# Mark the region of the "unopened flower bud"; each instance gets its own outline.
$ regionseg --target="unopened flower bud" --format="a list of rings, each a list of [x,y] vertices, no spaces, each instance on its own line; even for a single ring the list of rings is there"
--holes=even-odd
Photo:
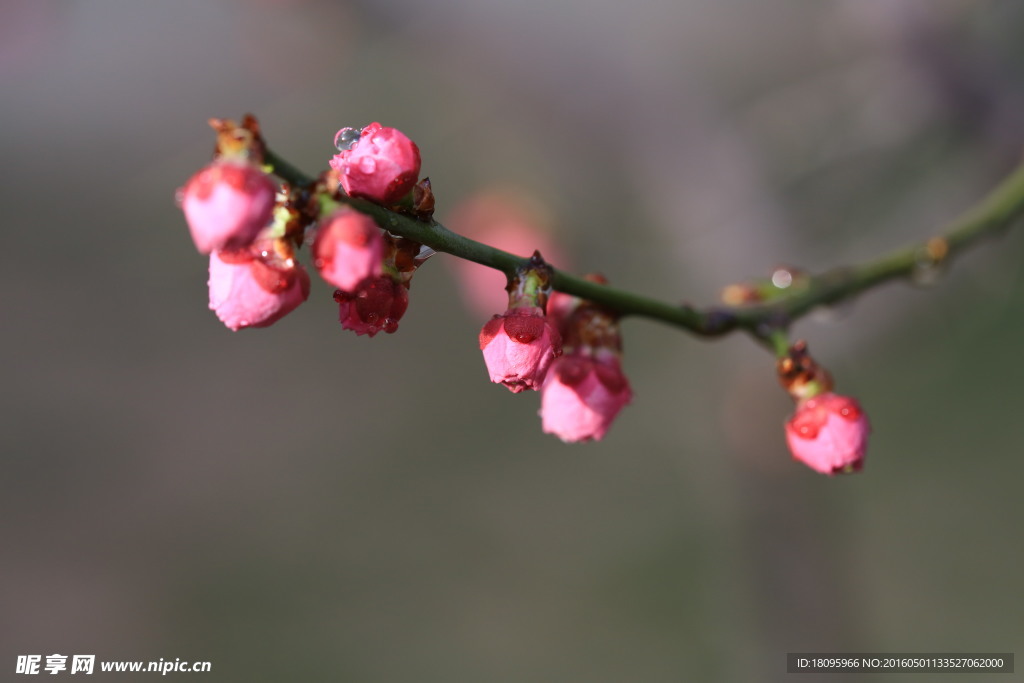
[[[566,354],[554,361],[543,386],[540,413],[544,432],[556,435],[565,442],[577,442],[602,439],[617,415],[632,400],[632,391],[622,370],[616,352],[603,351],[596,354],[576,352]]]
[[[358,335],[367,335],[372,337],[381,331],[390,334],[397,330],[399,321],[408,307],[407,287],[396,281],[389,275],[366,278],[351,292],[337,290],[334,294],[335,301],[339,303],[339,319],[343,328],[354,331]]]
[[[866,416],[855,399],[830,392],[826,392],[799,402],[795,414],[787,422],[785,426],[787,441],[793,457],[819,472],[831,475],[858,471],[862,469],[870,426]]]
[[[330,215],[317,231],[312,249],[315,266],[325,280],[336,287],[349,292],[353,292],[364,279],[371,277],[379,277],[383,272],[383,260],[385,253],[385,243],[381,231],[369,216],[348,208],[342,208]]]
[[[563,334],[565,354],[554,362],[543,385],[540,415],[544,432],[554,434],[567,443],[602,439],[621,409],[632,400],[632,391],[621,367],[622,342],[617,316],[611,311],[590,301],[555,291],[548,301],[548,315]],[[588,281],[607,285],[607,279],[596,273],[585,276]]]
[[[561,334],[545,315],[547,300],[551,292],[550,283],[553,271],[536,250],[532,257],[509,278],[506,289],[508,293],[508,307],[504,314],[495,316],[483,326],[479,335],[479,343],[491,380],[504,385],[515,394],[528,389],[539,389],[552,360],[562,353]]]
[[[310,286],[309,276],[303,268],[290,259],[282,260],[272,251],[251,247],[241,250],[214,251],[210,256],[209,277],[209,306],[226,326],[234,331],[247,327],[267,327],[293,310],[308,297]]]
[[[265,173],[255,166],[244,162],[217,160],[196,173],[186,184],[181,193],[181,205],[197,249],[203,254],[222,249],[237,249],[250,245],[271,219],[275,198],[275,185]]]
[[[335,138],[340,152],[331,159],[329,166],[339,172],[341,185],[349,195],[366,198],[384,205],[394,205],[407,194],[417,182],[421,162],[418,147],[404,134],[395,128],[383,127],[375,121],[363,128],[357,139],[351,134],[346,137],[345,132],[354,133],[354,129],[342,129]]]
[[[552,360],[561,354],[561,338],[557,330],[546,318],[542,309],[538,307],[516,307],[508,309],[503,315],[497,315],[484,325],[479,335],[479,342],[491,380],[506,386],[515,394],[528,389],[539,389]]]

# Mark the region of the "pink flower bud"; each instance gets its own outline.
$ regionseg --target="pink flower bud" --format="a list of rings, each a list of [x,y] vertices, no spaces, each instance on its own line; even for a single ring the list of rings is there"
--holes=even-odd
[[[418,178],[421,163],[419,149],[407,136],[395,128],[383,127],[375,121],[362,129],[358,139],[352,140],[353,129],[341,129],[335,139],[340,151],[330,160],[330,166],[340,173],[340,183],[350,196],[364,197],[378,203],[389,205],[397,203],[413,188]]]
[[[343,208],[332,214],[318,230],[313,246],[314,263],[323,278],[329,283],[351,293],[366,278],[380,276],[383,272],[385,245],[381,231],[369,216],[348,208]]]
[[[515,394],[527,389],[535,390],[539,388],[553,359],[561,354],[561,337],[556,328],[550,324],[539,307],[522,306],[508,309],[504,315],[497,315],[484,325],[479,335],[479,342],[490,377],[493,382],[503,384]]]
[[[868,419],[855,399],[828,392],[799,401],[795,415],[785,424],[787,441],[793,457],[819,472],[831,475],[861,470],[870,429]]]
[[[302,267],[293,263],[277,263],[254,254],[251,249],[236,251],[213,252],[210,256],[209,277],[209,306],[226,326],[234,331],[247,327],[267,327],[286,315],[309,297],[310,278]]]
[[[354,331],[358,335],[368,335],[372,337],[381,331],[391,334],[397,330],[399,321],[406,311],[408,304],[407,288],[388,275],[365,279],[352,293],[338,290],[334,293],[334,298],[339,304],[339,319],[343,328]]]
[[[267,175],[253,165],[224,161],[215,161],[198,172],[187,182],[182,192],[182,207],[197,249],[203,254],[222,249],[236,249],[249,246],[271,219],[275,198],[275,185]]]
[[[556,359],[549,372],[543,386],[540,413],[543,431],[557,436],[567,443],[602,439],[620,410],[632,400],[632,393],[629,383],[622,371],[617,355],[612,352],[599,352],[598,356],[574,352]]]

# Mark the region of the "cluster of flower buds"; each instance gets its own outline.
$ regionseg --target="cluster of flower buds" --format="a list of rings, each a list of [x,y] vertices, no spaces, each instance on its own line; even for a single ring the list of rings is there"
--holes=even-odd
[[[310,288],[310,277],[295,258],[295,248],[311,243],[314,265],[325,281],[338,288],[334,294],[342,327],[371,337],[380,331],[394,332],[409,303],[407,292],[412,273],[430,253],[418,243],[383,232],[369,216],[341,204],[341,188],[349,195],[388,205],[425,220],[433,213],[433,199],[428,178],[417,182],[421,162],[416,145],[399,131],[373,123],[362,129],[343,128],[336,137],[336,144],[344,149],[329,162],[334,170],[309,188],[279,187],[264,169],[265,146],[256,119],[247,115],[241,123],[213,118],[210,123],[218,135],[215,160],[192,177],[178,195],[197,250],[210,256],[209,303],[221,321],[231,329],[270,326],[307,299]],[[305,231],[316,222],[315,239],[306,239]]]
[[[401,132],[374,122],[361,129],[342,128],[335,137],[336,155],[329,161],[331,169],[309,186],[294,188],[275,184],[264,166],[266,150],[256,119],[248,115],[241,123],[211,118],[217,137],[215,159],[190,179],[178,195],[197,250],[209,256],[209,306],[230,330],[271,325],[309,298],[310,277],[296,259],[295,248],[310,244],[315,270],[334,288],[341,326],[360,335],[395,332],[408,304],[408,290],[413,273],[433,252],[416,242],[381,229],[372,217],[348,205],[367,201],[427,221],[435,208],[429,179],[419,179],[420,155],[417,145]],[[569,442],[600,440],[633,394],[621,366],[621,337],[616,314],[592,302],[552,290],[553,271],[537,251],[507,282],[508,306],[504,313],[495,315],[480,331],[479,343],[490,378],[515,393],[540,390],[542,430]],[[803,341],[790,346],[777,365],[779,380],[797,404],[794,415],[786,422],[786,437],[793,456],[817,471],[832,475],[861,470],[870,425],[856,400],[833,393],[831,376],[811,358]],[[778,268],[768,280],[731,286],[722,295],[733,307],[770,301],[786,289],[807,287],[809,276],[793,268]],[[604,284],[602,276],[589,276],[589,280]],[[305,234],[315,226],[315,237]]]
[[[819,472],[830,475],[860,471],[863,465],[870,425],[857,400],[832,392],[833,384],[830,374],[810,356],[805,342],[798,340],[778,362],[777,369],[780,382],[796,403],[795,413],[785,424],[786,439],[793,457]]]
[[[374,262],[375,270],[348,287],[335,283],[339,288],[334,293],[334,299],[339,305],[339,319],[343,328],[372,337],[379,332],[394,333],[408,305],[408,290],[413,272],[434,252],[424,249],[419,243],[377,231],[382,256]],[[375,252],[378,247],[369,243],[363,249]],[[366,219],[364,215],[352,211],[354,215]]]
[[[217,133],[216,158],[191,178],[180,192],[179,197],[194,242],[200,253],[209,254],[209,306],[226,326],[233,330],[269,326],[294,309],[308,297],[310,285],[308,274],[295,260],[292,241],[286,235],[294,217],[285,193],[279,193],[277,186],[263,169],[264,145],[256,119],[248,115],[240,125],[231,120],[211,119],[209,123]]]
[[[504,385],[515,394],[528,389],[541,391],[541,415],[543,431],[557,436],[567,443],[602,439],[619,411],[632,399],[632,392],[620,366],[621,342],[616,316],[592,303],[550,289],[551,269],[536,251],[526,266],[517,272],[508,284],[509,304],[505,313],[494,317],[483,326],[479,336],[480,346],[491,380]],[[594,280],[604,282],[597,275]]]
[[[379,332],[394,333],[408,305],[408,290],[413,272],[434,252],[413,241],[394,236],[377,228],[372,218],[345,207],[333,214],[319,230],[314,246],[316,264],[324,279],[338,287],[333,296],[339,307],[339,319],[343,328],[372,337]],[[374,122],[362,128],[343,128],[336,133],[334,140],[338,153],[328,162],[334,174],[326,179],[329,186],[340,186],[348,196],[360,198],[427,220],[433,214],[434,202],[429,179],[418,180],[421,164],[419,149],[414,142],[399,130]]]

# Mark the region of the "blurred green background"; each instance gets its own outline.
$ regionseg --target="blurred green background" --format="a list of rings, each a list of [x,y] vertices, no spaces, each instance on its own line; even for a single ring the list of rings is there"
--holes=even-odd
[[[310,173],[325,168],[336,129],[378,120],[415,138],[438,197],[438,219],[480,190],[513,185],[545,206],[578,271],[602,270],[614,284],[669,300],[714,301],[722,287],[787,263],[815,270],[864,259],[927,236],[998,182],[1024,150],[1024,4],[1008,1],[775,0],[759,2],[525,0],[170,2],[0,2],[0,157],[3,161],[0,378],[0,672],[12,681],[17,654],[96,654],[99,659],[211,660],[213,673],[171,676],[218,681],[784,681],[786,651],[1018,652],[1024,636],[1020,483],[1024,470],[1020,391],[1024,334],[1021,230],[973,251],[930,288],[895,283],[796,325],[843,392],[859,396],[875,427],[865,472],[855,477],[825,478],[790,460],[781,429],[792,403],[775,384],[772,357],[742,337],[709,343],[643,320],[625,320],[626,365],[636,396],[603,443],[567,446],[540,432],[537,395],[514,395],[489,383],[475,340],[483,320],[465,307],[446,254],[419,270],[399,333],[368,339],[340,330],[329,286],[316,281],[309,301],[271,329],[230,334],[206,308],[206,260],[194,251],[174,191],[209,158],[214,139],[205,119],[256,113],[273,148]],[[803,675],[801,681],[861,679]]]

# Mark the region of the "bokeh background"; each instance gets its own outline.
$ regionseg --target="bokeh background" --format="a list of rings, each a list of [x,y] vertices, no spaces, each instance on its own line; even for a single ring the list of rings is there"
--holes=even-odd
[[[893,284],[799,322],[795,331],[869,412],[874,428],[867,467],[860,476],[829,479],[790,461],[780,428],[792,405],[774,381],[772,357],[743,337],[707,342],[645,320],[625,320],[626,365],[636,396],[603,443],[566,446],[539,431],[537,395],[514,395],[489,383],[475,342],[482,318],[466,307],[448,255],[437,256],[418,272],[399,333],[369,339],[341,331],[327,285],[317,282],[308,303],[270,329],[230,333],[206,310],[206,260],[194,251],[174,191],[210,157],[213,138],[205,119],[256,113],[272,146],[310,173],[325,168],[336,129],[380,119],[415,138],[438,197],[439,220],[482,191],[510,187],[544,210],[552,237],[579,271],[602,270],[615,284],[666,299],[711,303],[727,283],[768,274],[779,263],[820,270],[926,238],[1006,175],[1024,150],[1024,3],[1005,1],[774,0],[759,2],[525,0],[170,2],[4,0],[0,5],[0,138],[3,265],[0,269],[0,670],[12,680],[17,654],[95,654],[101,659],[212,661],[213,673],[171,676],[220,681],[779,681],[789,651],[1022,652],[1021,532],[1024,437],[1020,420],[1024,310],[1021,231],[977,249],[928,286]]]

